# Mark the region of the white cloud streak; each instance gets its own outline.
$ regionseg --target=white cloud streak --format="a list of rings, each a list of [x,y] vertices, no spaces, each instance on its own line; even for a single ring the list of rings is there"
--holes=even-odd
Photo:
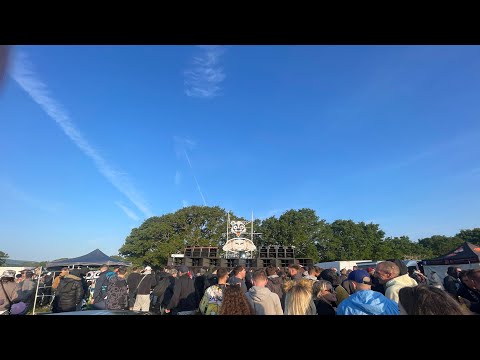
[[[198,190],[205,206],[207,206],[207,204],[201,189],[198,181],[195,175],[194,170],[187,152],[187,149],[192,149],[196,146],[195,142],[189,139],[176,136],[174,136],[174,144],[176,153],[179,158],[185,156],[186,159],[192,172],[192,175],[195,181]]]
[[[219,95],[220,89],[221,91],[220,85],[224,80],[226,76],[223,70],[219,65],[221,55],[224,53],[224,48],[220,46],[200,46],[202,53],[198,56],[194,56],[192,66],[184,72],[184,76],[185,94],[190,97],[207,98],[212,98]]]
[[[115,203],[119,208],[123,210],[128,217],[135,221],[138,221],[139,219],[139,217],[130,209],[128,207],[117,201]]]
[[[191,163],[188,155],[186,150],[184,150],[184,153],[190,167],[192,171],[192,174],[197,186],[197,188],[202,198],[205,207],[207,204],[197,179],[194,173],[193,167]]]
[[[146,202],[128,178],[127,174],[117,171],[89,144],[87,140],[77,128],[61,105],[52,98],[46,84],[39,80],[25,54],[19,53],[15,58],[12,69],[10,73],[12,77],[31,97],[60,127],[64,132],[84,154],[92,160],[100,173],[115,187],[124,195],[141,211],[148,217],[153,216]]]

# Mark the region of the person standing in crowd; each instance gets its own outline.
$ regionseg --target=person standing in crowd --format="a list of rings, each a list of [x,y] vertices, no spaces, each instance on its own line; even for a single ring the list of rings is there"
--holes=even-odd
[[[266,284],[266,288],[267,288],[272,292],[278,295],[279,298],[282,306],[283,311],[284,309],[284,300],[283,283],[284,283],[283,279],[279,276],[278,277],[277,271],[279,271],[279,269],[272,265],[269,265],[265,270],[268,278],[268,282]]]
[[[296,264],[289,264],[288,269],[289,276],[291,280],[296,281],[298,281],[302,279],[302,273],[303,269],[300,265]]]
[[[337,300],[335,291],[332,284],[329,282],[324,280],[320,280],[313,283],[313,289],[314,301],[317,311],[317,315],[336,315],[336,302]]]
[[[132,268],[132,271],[128,276],[127,280],[129,296],[129,309],[132,310],[135,303],[136,297],[137,287],[139,284],[140,280],[143,276],[140,274],[140,270],[141,271],[139,267],[136,266]]]
[[[285,282],[284,288],[285,294],[285,306],[284,315],[315,315],[317,314],[315,305],[313,299],[313,281],[306,279],[302,279],[297,281],[293,280],[289,280]]]
[[[252,276],[252,281],[253,285],[246,294],[247,299],[252,307],[253,307],[256,315],[283,315],[283,312],[280,300],[277,294],[273,293],[266,286],[268,279],[264,269],[257,269]]]
[[[464,308],[448,293],[435,287],[423,284],[413,287],[404,287],[399,290],[399,304],[400,315],[467,315],[472,313]]]
[[[247,292],[248,290],[245,282],[246,270],[245,266],[239,265],[233,269],[233,274],[229,279],[228,284],[233,285],[240,284],[242,291]]]
[[[33,308],[33,304],[35,299],[36,281],[32,281],[33,275],[33,271],[29,270],[25,270],[23,273],[23,281],[17,284],[18,298],[18,302],[22,302],[26,305],[24,310],[17,315],[24,315]]]
[[[150,266],[146,266],[142,272],[142,276],[136,289],[137,294],[135,302],[132,310],[138,311],[142,311],[147,312],[150,310],[150,300],[151,302],[150,294],[151,290],[156,286],[156,281],[154,275]]]
[[[204,315],[219,315],[219,310],[223,300],[223,293],[226,287],[231,285],[227,285],[228,277],[228,269],[224,267],[216,269],[218,283],[211,286],[207,288],[200,302],[199,309],[200,313]]]
[[[405,273],[401,274],[399,266],[393,262],[389,261],[385,261],[377,264],[375,273],[378,279],[380,284],[384,284],[385,288],[385,296],[390,299],[398,303],[398,293],[401,288],[411,286],[418,286],[417,282],[408,275],[408,269],[405,265]]]
[[[55,313],[75,311],[79,310],[78,309],[78,305],[80,304],[84,294],[82,283],[80,278],[74,275],[70,275],[68,270],[63,270],[62,268],[63,275],[60,280],[58,287],[57,287],[54,300],[52,304],[52,312]]]
[[[443,284],[445,289],[449,294],[455,298],[456,298],[458,289],[459,289],[461,282],[460,284],[459,276],[458,276],[461,271],[461,268],[450,266],[452,267],[448,267],[447,271],[447,275],[443,280]]]
[[[194,280],[189,277],[189,268],[185,265],[181,265],[178,270],[178,276],[175,280],[174,289],[172,297],[166,308],[165,312],[174,315],[186,315],[193,314],[198,307],[199,303],[198,296],[194,284]]]
[[[381,293],[371,290],[371,279],[368,273],[364,270],[353,270],[348,276],[348,280],[350,280],[355,290],[355,292],[342,302],[337,308],[336,315],[399,315],[398,303],[389,299]]]
[[[108,281],[107,292],[106,304],[106,308],[110,310],[123,310],[128,309],[128,291],[127,282],[125,276],[127,271],[126,267],[119,267],[117,270],[116,276],[111,276]]]
[[[250,304],[246,297],[245,293],[242,289],[240,285],[230,285],[226,286],[223,292],[223,300],[220,307],[219,311],[219,315],[254,315],[255,313],[253,308]]]
[[[100,266],[100,276],[96,279],[93,297],[91,300],[92,307],[93,309],[102,310],[106,309],[106,301],[105,303],[106,297],[108,284],[108,280],[107,275],[109,269],[108,265],[104,264]]]
[[[12,304],[17,299],[18,295],[17,289],[17,285],[15,282],[15,270],[5,270],[2,275],[0,281],[0,315],[8,315]]]

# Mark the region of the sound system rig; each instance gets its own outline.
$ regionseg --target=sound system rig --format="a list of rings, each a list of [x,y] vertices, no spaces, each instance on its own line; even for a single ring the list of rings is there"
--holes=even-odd
[[[201,247],[197,246],[185,248],[183,256],[173,257],[169,257],[168,265],[175,266],[185,265],[190,268],[196,273],[203,267],[225,267],[231,269],[239,265],[244,265],[247,269],[251,267],[256,268],[264,268],[273,265],[284,270],[291,264],[298,264],[307,267],[313,266],[313,259],[309,258],[295,258],[294,246],[269,245],[257,247],[256,257],[252,258],[239,258],[227,259],[221,257],[221,252],[219,247]]]

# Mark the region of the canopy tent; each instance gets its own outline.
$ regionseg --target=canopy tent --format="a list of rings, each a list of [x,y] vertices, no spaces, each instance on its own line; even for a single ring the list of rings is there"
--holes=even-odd
[[[480,267],[480,246],[467,242],[462,243],[459,247],[442,256],[427,260],[423,260],[422,262],[425,274],[430,278],[432,272],[436,272],[442,281],[447,274],[446,272],[448,267],[452,266],[460,268],[464,270]]]
[[[480,246],[468,242],[464,242],[464,243],[452,251],[442,256],[428,260],[424,260],[422,261],[424,265],[449,265],[454,266],[456,264],[480,263]]]
[[[97,249],[87,254],[79,257],[74,258],[55,261],[46,264],[46,268],[49,269],[57,268],[67,266],[101,266],[102,264],[106,264],[112,266],[118,265],[123,266],[130,266],[131,263],[120,261],[116,259],[112,258],[108,256],[98,249]]]

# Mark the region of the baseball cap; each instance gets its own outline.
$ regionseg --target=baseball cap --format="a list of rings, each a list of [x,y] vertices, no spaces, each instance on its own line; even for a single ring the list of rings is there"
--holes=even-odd
[[[362,283],[364,284],[371,285],[371,281],[370,276],[368,272],[364,270],[353,270],[348,276],[348,280],[354,281],[358,283]]]
[[[150,271],[153,269],[149,266],[147,266],[143,269],[146,271]]]

